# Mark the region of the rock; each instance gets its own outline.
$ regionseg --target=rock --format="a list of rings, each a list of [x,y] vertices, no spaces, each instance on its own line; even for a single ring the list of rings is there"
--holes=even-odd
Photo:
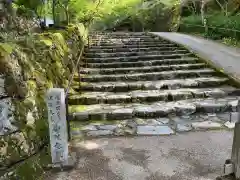
[[[188,124],[177,124],[176,131],[179,132],[187,132],[192,130],[192,126]]]
[[[176,103],[174,106],[175,109],[177,114],[186,115],[190,115],[196,112],[196,106],[194,104],[188,103]]]
[[[113,132],[109,130],[99,130],[95,131],[89,131],[85,134],[88,136],[92,136],[95,137],[102,136],[113,135]]]
[[[214,122],[222,122],[222,120],[218,118],[216,114],[214,113],[208,113],[206,116],[205,120],[208,120]]]
[[[143,114],[146,114],[154,112],[154,109],[151,107],[146,105],[142,105],[140,106],[135,108],[135,112],[141,114],[139,113]]]
[[[95,125],[87,125],[81,128],[83,132],[84,131],[96,131],[97,129]]]
[[[174,132],[170,127],[166,126],[162,125],[164,126],[152,126],[146,125],[148,126],[137,126],[137,134],[140,135],[169,135],[174,134]]]
[[[0,135],[2,135],[13,132],[17,130],[17,127],[13,126],[11,122],[15,120],[12,120],[13,116],[12,117],[12,112],[10,99],[4,99],[6,100],[1,100],[0,103]]]
[[[114,110],[113,110],[111,114],[108,115],[108,118],[111,119],[111,118],[114,119],[122,120],[123,119],[131,119],[133,115],[132,112],[133,114],[133,109],[131,108],[123,108],[121,109],[122,108]]]
[[[6,95],[6,93],[4,87],[4,80],[5,82],[4,76],[0,75],[0,95],[2,96]]]
[[[148,125],[160,125],[164,123],[161,123],[161,122],[154,119],[146,119],[147,126]]]
[[[136,127],[137,125],[135,121],[131,120],[123,120],[125,121],[121,121],[117,126],[118,127],[114,129],[114,134],[118,136],[124,135],[126,134],[130,134],[132,135],[136,133]]]
[[[145,119],[137,118],[136,117],[135,121],[137,124],[138,125],[146,125],[146,123]]]
[[[237,112],[231,112],[230,115],[230,121],[236,123],[238,121],[239,117],[239,113]]]
[[[231,113],[219,113],[221,114],[217,114],[217,117],[223,121],[226,122],[231,120]],[[235,112],[234,111],[234,113],[235,113]]]
[[[124,128],[116,128],[114,131],[114,135],[119,136],[123,136],[125,133],[123,129]]]
[[[131,120],[127,120],[126,122],[126,126],[134,129],[134,127],[135,129],[137,125],[135,121]]]
[[[229,129],[233,129],[235,126],[235,122],[226,121],[228,122],[224,123],[224,126],[228,127]]]
[[[169,118],[157,118],[159,119],[155,119],[163,124],[168,124],[170,120]]]
[[[112,131],[117,128],[117,125],[101,125],[97,126],[97,129],[104,130],[108,130]]]
[[[192,127],[195,129],[215,129],[220,128],[223,126],[219,123],[210,121],[206,121],[202,122],[196,122],[192,123]]]
[[[35,122],[35,118],[33,117],[33,113],[32,112],[28,112],[27,115],[26,120],[27,118],[27,125],[32,126],[33,126]]]
[[[132,128],[126,127],[124,129],[125,134],[134,135],[136,132],[136,128]]]
[[[227,100],[223,99],[221,100],[217,100],[210,98],[209,99],[202,101],[197,102],[195,103],[197,107],[197,110],[200,112],[205,111],[203,112],[212,113],[216,113],[216,112],[220,113],[220,112],[222,113],[228,111],[232,110],[231,109],[231,107],[228,103]]]
[[[172,121],[170,122],[174,122],[176,124],[191,124],[193,122],[203,121],[203,120],[196,116],[174,116],[176,117],[171,117],[171,119]]]
[[[164,124],[162,122],[158,121],[155,119],[141,119],[139,118],[134,121],[138,124],[136,125],[159,125]]]

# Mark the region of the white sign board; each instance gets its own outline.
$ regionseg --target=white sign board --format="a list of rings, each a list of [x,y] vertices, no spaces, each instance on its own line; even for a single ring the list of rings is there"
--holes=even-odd
[[[64,89],[57,88],[53,88],[48,91],[47,96],[47,100],[46,98],[48,109],[48,113],[49,131],[51,150],[52,163],[55,164],[64,164],[68,163],[68,135],[67,130],[66,113],[65,96]]]

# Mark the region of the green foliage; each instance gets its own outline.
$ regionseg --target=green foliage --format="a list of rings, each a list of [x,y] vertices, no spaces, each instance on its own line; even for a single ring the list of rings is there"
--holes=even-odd
[[[187,17],[182,19],[182,23],[185,24],[199,25],[203,25],[202,24],[201,16],[197,15],[191,15],[193,16],[189,16]]]
[[[39,15],[43,12],[41,12],[40,8],[42,8],[44,3],[44,0],[35,0],[31,1],[27,0],[19,0],[15,1],[15,3],[18,7],[19,10],[18,11],[23,14],[26,13],[27,15],[32,14],[32,15],[41,16]]]
[[[214,14],[206,15],[206,17],[208,29],[206,36],[210,37],[213,39],[221,39],[225,37],[230,37],[238,39],[240,39],[240,32],[235,32],[231,30],[235,30],[240,31],[240,17],[239,15],[233,16],[226,16],[221,13],[217,13],[219,14]],[[182,19],[182,23],[180,29],[180,31],[185,32],[201,32],[199,33],[205,32],[205,29],[202,24],[201,17],[196,15],[193,15]]]
[[[167,13],[165,13],[175,5],[176,0],[167,0],[163,1],[155,0],[150,1],[134,0],[120,0],[116,1],[110,0],[99,0],[95,1],[83,0],[70,0],[69,7],[70,14],[71,18],[84,23],[89,23],[91,20],[92,26],[90,28],[100,30],[110,29],[125,23],[129,24],[137,28],[131,27],[135,30],[152,29],[157,25],[160,27],[160,23],[158,24],[159,20],[161,21],[161,26],[168,23],[166,19],[164,23],[164,18],[171,16]]]
[[[223,43],[227,45],[235,46],[236,47],[240,47],[240,43],[237,39],[233,38],[224,38],[222,39],[222,43]]]

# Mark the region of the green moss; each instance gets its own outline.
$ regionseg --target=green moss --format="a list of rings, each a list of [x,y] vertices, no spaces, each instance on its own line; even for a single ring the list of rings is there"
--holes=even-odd
[[[11,164],[23,159],[27,159],[29,156],[38,151],[43,144],[48,143],[49,138],[48,131],[47,111],[45,99],[45,95],[49,88],[58,87],[62,88],[67,86],[71,71],[68,67],[70,62],[68,58],[71,52],[74,62],[76,61],[75,57],[79,52],[79,48],[82,44],[81,32],[84,28],[80,25],[71,25],[67,31],[49,32],[49,33],[29,35],[20,40],[16,40],[16,46],[0,43],[0,55],[4,53],[4,57],[0,57],[0,73],[7,77],[4,79],[8,82],[5,85],[8,95],[23,98],[20,100],[14,100],[12,101],[14,112],[14,125],[18,127],[21,131],[21,132],[0,139],[0,161],[7,165]],[[18,166],[13,168],[14,175],[7,179],[17,179],[21,180],[30,179],[37,179],[43,171],[39,162],[40,158],[38,157],[25,161]],[[84,111],[86,107],[82,106],[76,106],[71,111]],[[72,42],[69,46],[66,40],[71,40]],[[71,87],[71,93],[76,93]]]
[[[43,39],[39,41],[43,42],[46,46],[50,46],[49,47],[53,45],[53,42],[49,39]]]
[[[5,43],[0,43],[0,56],[6,56],[12,53],[13,49],[14,49],[13,45],[12,45]]]
[[[71,129],[76,130],[82,130],[85,126],[95,124],[103,125],[116,124],[120,123],[120,121],[115,121],[99,120],[93,120],[89,121],[74,121],[70,123]]]
[[[22,180],[26,180],[41,179],[41,178],[45,173],[45,172],[44,168],[48,166],[51,162],[50,154],[49,151],[48,147],[46,147],[39,153],[36,155],[28,159],[22,163],[15,166],[10,169],[9,168],[9,172],[6,172],[5,176],[2,176],[7,180],[17,180],[15,179]]]
[[[73,81],[72,86],[73,89],[79,89],[79,86],[86,86],[90,83],[82,82]]]
[[[83,96],[85,94],[73,94],[69,96],[69,99],[77,99]]]
[[[76,122],[71,122],[70,125],[71,129],[76,130],[80,130],[87,124],[82,122],[78,122],[74,121]]]
[[[86,106],[82,105],[72,105],[69,107],[69,111],[70,113],[77,112],[81,112],[86,110]]]

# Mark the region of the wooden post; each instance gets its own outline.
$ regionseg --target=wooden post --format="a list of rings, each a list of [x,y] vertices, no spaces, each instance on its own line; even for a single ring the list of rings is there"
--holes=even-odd
[[[234,135],[233,140],[232,151],[232,155],[231,159],[233,164],[234,170],[233,170],[236,177],[236,179],[240,179],[240,101],[238,101],[238,105],[237,109],[239,113],[238,116],[238,122],[235,123]]]

